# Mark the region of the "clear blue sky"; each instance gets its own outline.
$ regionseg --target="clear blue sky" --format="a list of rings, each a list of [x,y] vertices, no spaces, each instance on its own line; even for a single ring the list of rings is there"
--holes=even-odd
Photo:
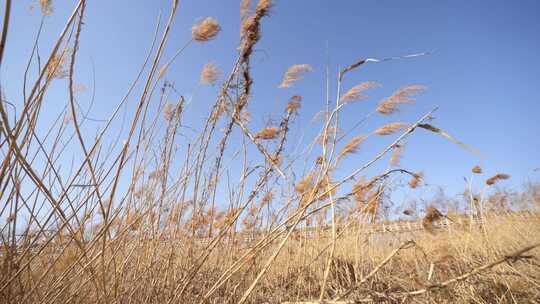
[[[395,121],[412,121],[436,105],[440,106],[434,124],[483,152],[487,157],[481,159],[434,135],[425,133],[412,136],[404,153],[403,166],[415,170],[425,170],[427,183],[446,186],[451,193],[460,190],[473,165],[480,164],[488,175],[500,171],[513,175],[510,185],[518,185],[527,180],[539,181],[540,172],[532,171],[540,166],[540,95],[538,91],[540,80],[540,1],[440,1],[422,0],[400,1],[290,1],[275,1],[271,16],[263,21],[263,36],[252,59],[255,84],[250,109],[254,117],[251,127],[257,130],[269,117],[277,117],[292,94],[304,95],[301,117],[296,122],[297,140],[303,132],[312,136],[311,117],[323,107],[327,43],[332,72],[363,57],[384,57],[424,51],[437,50],[432,56],[368,65],[350,74],[344,83],[344,89],[366,80],[378,80],[384,87],[370,91],[370,99],[350,106],[343,116],[343,124],[352,124],[375,106],[378,101],[402,85],[423,83],[429,90],[419,96],[417,104],[392,117],[377,117],[358,132],[368,132],[386,122]],[[96,105],[92,113],[94,117],[106,118],[126,90],[143,60],[149,45],[160,9],[167,15],[170,1],[116,1],[88,1],[87,14],[83,30],[77,80],[90,88],[93,68],[96,74]],[[205,16],[212,16],[220,22],[222,31],[217,39],[205,44],[194,44],[175,63],[167,76],[184,95],[193,97],[190,118],[193,122],[204,117],[217,89],[198,85],[200,68],[209,60],[214,60],[227,74],[235,57],[238,38],[239,16],[238,1],[206,0],[180,1],[180,8],[174,24],[166,59],[189,40],[191,25]],[[8,98],[19,105],[23,63],[30,53],[41,16],[38,8],[31,12],[28,7],[37,1],[22,0],[14,2],[10,37],[0,77]],[[57,36],[74,5],[74,1],[54,1],[54,14],[46,19],[41,48],[42,55],[48,54],[50,41]],[[281,91],[277,88],[284,71],[294,63],[309,63],[315,71],[291,89]],[[52,88],[46,99],[51,115],[66,103],[65,89],[59,85]],[[363,152],[347,159],[347,169],[359,166],[373,154]],[[372,153],[384,145],[382,141],[374,140]],[[86,104],[90,97],[87,92],[79,101]]]

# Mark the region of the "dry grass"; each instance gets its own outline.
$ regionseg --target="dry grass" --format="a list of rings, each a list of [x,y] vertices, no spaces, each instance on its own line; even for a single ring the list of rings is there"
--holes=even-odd
[[[349,137],[351,128],[342,124],[340,112],[356,105],[348,101],[367,99],[364,90],[378,86],[375,82],[360,83],[341,95],[341,82],[366,61],[350,64],[335,80],[336,97],[332,103],[321,104],[320,120],[311,124],[313,138],[305,142],[291,142],[301,133],[296,120],[301,114],[302,95],[288,95],[277,114],[250,112],[254,100],[251,56],[262,35],[272,2],[268,0],[240,1],[241,34],[237,57],[227,74],[212,63],[204,65],[199,84],[214,84],[215,98],[205,118],[185,126],[184,117],[194,114],[182,94],[167,77],[175,59],[188,47],[204,47],[217,37],[222,27],[210,16],[193,26],[191,39],[170,59],[167,44],[180,2],[174,0],[165,23],[158,25],[145,61],[140,64],[140,73],[105,121],[93,119],[78,91],[77,76],[79,40],[86,21],[86,0],[77,3],[57,41],[40,41],[27,63],[38,75],[25,75],[22,101],[13,103],[3,99],[0,103],[0,303],[277,303],[286,302],[352,303],[356,301],[398,303],[519,303],[537,300],[540,283],[540,265],[538,261],[540,186],[532,184],[521,192],[505,192],[489,186],[509,178],[505,173],[492,176],[477,190],[471,185],[461,200],[442,199],[422,205],[407,206],[391,200],[393,191],[404,186],[413,196],[425,189],[424,175],[398,166],[405,140],[421,129],[437,133],[463,146],[446,132],[427,124],[436,108],[411,122],[386,124],[373,133],[388,141],[378,153],[366,147],[366,136]],[[401,104],[411,104],[424,86],[405,86],[378,104],[373,113],[396,114]],[[64,109],[51,124],[45,124],[53,104],[46,94],[52,82],[67,89]],[[289,88],[314,69],[309,64],[292,65],[284,75],[280,88]],[[391,159],[387,170],[379,173],[368,171],[387,156]],[[4,33],[14,36],[5,17],[1,45],[11,47]],[[53,14],[51,1],[39,1],[45,15]],[[352,159],[358,151],[369,160],[360,165]],[[400,184],[400,173],[411,179]],[[482,174],[480,167],[473,167],[472,173]],[[388,214],[393,207],[399,214]],[[263,119],[267,127],[256,124]]]

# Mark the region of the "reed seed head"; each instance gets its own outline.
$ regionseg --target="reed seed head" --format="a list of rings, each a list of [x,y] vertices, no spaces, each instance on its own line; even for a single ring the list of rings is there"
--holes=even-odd
[[[308,64],[295,64],[288,68],[288,69],[284,75],[282,82],[279,86],[279,88],[287,88],[291,87],[292,83],[303,79],[305,73],[313,71],[312,67]]]
[[[408,208],[404,210],[403,213],[405,215],[410,216],[414,215],[414,210],[413,210],[409,208]]]
[[[367,89],[380,86],[380,84],[374,81],[368,81],[359,84],[355,86],[345,93],[340,99],[341,102],[348,102],[356,100],[362,100],[367,98],[367,95],[362,94]]]
[[[171,103],[166,103],[163,109],[164,120],[165,119],[166,121],[170,121],[173,119],[176,112],[176,107],[175,105]]]
[[[396,145],[393,149],[393,151],[390,160],[390,165],[395,166],[396,166],[399,164],[402,154],[404,147],[403,145]]]
[[[68,49],[60,53],[57,53],[51,60],[49,64],[46,69],[46,73],[49,78],[59,78],[59,79],[68,77],[69,72],[67,66],[67,62],[69,57],[72,51]]]
[[[361,143],[364,142],[367,137],[363,135],[361,135],[353,138],[347,143],[345,145],[339,154],[338,158],[340,158],[348,154],[355,153],[358,151],[358,148]]]
[[[195,24],[192,28],[192,37],[194,41],[201,42],[205,42],[211,40],[217,36],[221,29],[220,25],[214,18],[210,17],[206,17],[205,19],[200,22]]]
[[[266,127],[258,132],[255,136],[255,139],[268,140],[274,139],[279,134],[280,130],[279,128],[275,127]]]
[[[300,194],[304,193],[308,190],[312,188],[313,184],[313,174],[309,174],[305,176],[295,185],[295,191]]]
[[[241,0],[240,5],[240,20],[242,21],[246,19],[248,15],[249,11],[249,8],[251,4],[251,0]]]
[[[383,126],[375,130],[374,133],[378,135],[389,135],[394,133],[398,130],[407,128],[409,125],[405,123],[397,122],[393,122],[395,123],[390,123]]]
[[[497,173],[497,174],[491,177],[486,180],[486,185],[490,185],[488,186],[495,184],[497,181],[502,180],[506,180],[510,178],[510,175],[502,173]]]
[[[482,172],[482,168],[479,166],[477,165],[475,166],[471,169],[472,173],[477,174],[481,174]]]
[[[380,205],[382,201],[382,197],[384,193],[385,188],[381,186],[374,190],[370,193],[367,200],[367,204],[365,207],[365,213],[370,214],[374,217],[376,215],[379,209]]]
[[[423,172],[416,172],[418,173],[414,173],[413,178],[410,180],[409,184],[410,188],[414,189],[418,187],[419,184],[423,178],[424,175]]]
[[[256,7],[256,12],[265,12],[269,9],[272,4],[272,1],[270,0],[259,0],[259,1]]]
[[[53,11],[52,0],[39,0],[39,3],[41,10],[43,16],[48,16],[52,15]]]
[[[414,95],[415,95],[425,90],[425,87],[420,85],[409,85],[403,87],[399,89],[393,94],[389,97],[381,101],[378,106],[376,110],[380,113],[386,115],[392,114],[398,111],[399,104],[410,104],[415,102]]]
[[[301,106],[302,96],[298,95],[293,95],[289,100],[286,106],[286,111],[289,112],[294,112],[298,110]]]
[[[220,71],[218,67],[215,63],[211,62],[205,64],[201,72],[200,78],[200,82],[203,84],[215,84],[217,80],[218,80],[220,75]]]

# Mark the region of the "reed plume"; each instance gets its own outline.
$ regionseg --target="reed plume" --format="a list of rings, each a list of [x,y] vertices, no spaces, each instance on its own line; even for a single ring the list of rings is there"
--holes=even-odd
[[[366,201],[366,195],[369,190],[365,185],[366,181],[364,176],[362,176],[353,184],[352,189],[352,193],[356,202],[358,203],[362,203]]]
[[[251,4],[251,0],[241,0],[240,5],[240,20],[243,21],[247,18],[249,12],[249,8]]]
[[[200,77],[200,82],[203,84],[215,84],[218,79],[220,75],[220,71],[218,67],[215,63],[211,62],[204,64]]]
[[[46,68],[46,73],[49,78],[59,78],[59,79],[67,77],[69,73],[67,65],[67,61],[72,51],[68,49],[59,54],[56,54],[51,60],[50,64]]]
[[[255,135],[255,139],[268,140],[274,139],[279,133],[280,131],[280,129],[275,127],[266,127],[261,130]]]
[[[347,143],[345,145],[340,152],[338,158],[341,158],[347,154],[356,153],[358,150],[359,145],[368,137],[361,135],[353,138]]]
[[[176,111],[176,107],[174,104],[170,103],[166,103],[163,109],[163,111],[164,119],[167,121],[171,121],[174,117]]]
[[[217,36],[221,29],[220,25],[214,18],[210,17],[206,17],[205,19],[200,22],[195,24],[192,28],[192,39],[198,42],[205,42],[211,40]]]
[[[479,166],[477,165],[475,166],[471,169],[472,173],[477,174],[481,174],[482,172],[482,168]]]
[[[359,84],[355,86],[345,93],[340,99],[341,102],[348,102],[356,100],[362,100],[367,98],[367,95],[362,94],[367,89],[380,86],[380,84],[374,81],[368,81]]]
[[[414,214],[414,210],[410,209],[411,208],[406,208],[408,209],[403,210],[403,214],[409,216],[415,215]]]
[[[294,112],[298,110],[301,106],[302,96],[298,95],[293,95],[289,100],[286,106],[286,111],[289,112]]]
[[[41,11],[43,16],[48,16],[52,15],[53,11],[53,9],[52,0],[39,0],[39,3]]]
[[[415,102],[414,95],[415,95],[425,90],[425,87],[420,85],[409,85],[403,87],[399,89],[393,94],[389,97],[381,101],[378,106],[376,110],[380,113],[386,115],[392,114],[398,111],[399,104],[410,104]]]
[[[423,178],[424,175],[423,172],[418,172],[414,174],[412,179],[410,180],[409,184],[410,188],[414,189],[418,187],[419,184]]]
[[[313,174],[310,173],[303,177],[295,186],[295,191],[300,194],[307,192],[307,190],[311,189],[313,185]]]
[[[496,183],[497,181],[502,180],[506,180],[510,178],[510,175],[502,173],[497,173],[497,174],[487,179],[485,183],[487,184],[485,185],[492,185]]]
[[[365,206],[365,210],[364,212],[373,216],[376,216],[380,207],[385,188],[383,186],[379,186],[369,194],[367,201],[367,205]]]
[[[279,86],[279,88],[287,88],[291,87],[292,83],[303,79],[303,74],[310,72],[314,69],[308,64],[295,64],[288,68],[288,69],[284,75],[283,78],[282,82]]]
[[[409,125],[405,123],[397,122],[393,122],[395,123],[390,123],[383,126],[375,130],[374,133],[378,135],[388,135],[392,134],[398,130],[407,128]]]
[[[393,149],[393,151],[390,160],[390,165],[395,166],[396,166],[399,164],[402,154],[404,147],[404,145],[399,145],[398,143]]]

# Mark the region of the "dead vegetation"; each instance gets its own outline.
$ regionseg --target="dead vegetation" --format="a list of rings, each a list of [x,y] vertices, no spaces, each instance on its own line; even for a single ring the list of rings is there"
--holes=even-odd
[[[291,146],[304,98],[288,89],[315,71],[310,64],[296,64],[286,69],[279,90],[285,97],[278,103],[282,110],[262,126],[252,122],[249,106],[254,100],[251,58],[255,45],[260,41],[272,4],[270,0],[240,1],[241,24],[237,58],[226,74],[213,61],[204,65],[198,82],[214,86],[216,96],[204,119],[195,125],[185,126],[184,118],[191,114],[188,102],[168,77],[182,49],[170,57],[164,56],[180,3],[173,0],[166,21],[160,19],[145,61],[140,63],[140,73],[123,98],[113,105],[108,119],[96,122],[79,104],[86,102],[79,94],[76,73],[79,43],[84,37],[85,16],[86,0],[77,1],[57,41],[38,41],[47,48],[34,48],[27,63],[38,71],[37,75],[24,74],[23,100],[9,100],[2,90],[0,137],[0,303],[350,303],[371,302],[404,303],[540,303],[539,222],[540,186],[531,184],[521,192],[507,192],[493,187],[511,177],[501,172],[489,178],[476,190],[471,180],[458,205],[442,200],[419,206],[399,206],[397,219],[386,213],[391,204],[391,192],[401,185],[387,181],[404,175],[411,192],[424,186],[424,172],[399,167],[406,139],[421,129],[443,136],[464,148],[468,147],[431,123],[435,108],[410,122],[388,123],[372,132],[388,142],[381,150],[371,154],[363,165],[352,167],[347,160],[364,153],[371,137],[341,124],[340,113],[355,101],[370,99],[365,91],[381,87],[374,81],[362,82],[341,95],[342,81],[355,77],[353,72],[364,64],[417,57],[425,53],[382,59],[362,59],[346,67],[336,76],[336,97],[332,104],[321,102],[320,120],[309,126],[317,133],[299,156]],[[412,104],[424,86],[405,85],[375,106],[372,115],[395,115],[403,104]],[[204,47],[218,36],[222,27],[213,17],[207,17],[194,24],[186,47]],[[49,114],[48,88],[54,80],[69,91],[64,110],[48,125],[37,118]],[[0,66],[15,34],[9,27],[12,0],[6,2],[0,48]],[[367,169],[388,159],[388,169],[367,178]],[[42,13],[54,19],[53,1],[39,1]],[[385,228],[373,230],[374,225],[399,225],[413,227],[398,232]],[[470,170],[479,178],[484,171],[477,165]],[[368,113],[365,118],[378,119]]]

